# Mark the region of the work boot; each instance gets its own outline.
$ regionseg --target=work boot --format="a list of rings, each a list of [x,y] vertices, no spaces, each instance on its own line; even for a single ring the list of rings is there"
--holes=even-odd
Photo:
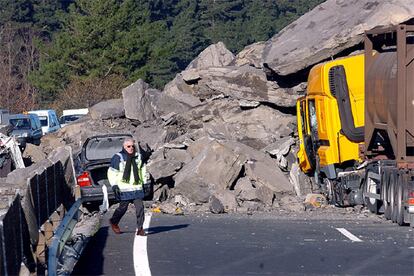
[[[141,229],[137,230],[136,235],[141,236],[146,236],[146,234],[144,230],[142,229],[144,228],[139,228]]]
[[[117,224],[113,224],[110,220],[110,224],[112,229],[115,234],[121,234],[121,231],[118,225]]]

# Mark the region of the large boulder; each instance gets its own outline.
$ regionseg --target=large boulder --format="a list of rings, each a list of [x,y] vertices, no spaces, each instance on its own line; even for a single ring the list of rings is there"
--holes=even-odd
[[[139,120],[140,122],[151,121],[157,118],[153,106],[158,100],[162,92],[156,89],[151,89],[148,84],[141,79],[140,79],[122,90],[123,101],[125,110],[125,116],[130,119]]]
[[[148,170],[149,172],[152,176],[156,183],[157,182],[164,178],[168,178],[173,176],[177,173],[176,172],[180,170],[182,166],[182,163],[178,161],[174,160],[168,160],[164,159],[156,162],[151,162],[148,166]]]
[[[187,66],[186,70],[193,68],[200,69],[211,67],[220,67],[229,65],[234,59],[234,55],[227,49],[223,42],[219,42],[211,45],[204,50]]]
[[[256,161],[250,160],[245,166],[246,174],[249,178],[255,182],[256,187],[264,186],[271,192],[276,193],[280,193],[293,192],[292,186],[286,176],[282,173],[280,169],[266,162],[260,161]]]
[[[345,50],[361,43],[363,40],[364,31],[369,30],[377,26],[383,26],[405,22],[414,16],[414,1],[410,0],[391,0],[387,1],[367,0],[327,0],[286,27],[276,35],[266,42],[263,52],[261,61],[254,61],[250,63],[259,63],[261,62],[271,68],[276,74],[285,76],[299,71],[322,61],[336,55]]]
[[[92,119],[97,120],[102,120],[118,118],[123,117],[125,114],[123,99],[112,99],[110,100],[109,100],[98,103],[93,106],[89,108],[89,113]]]
[[[253,66],[257,68],[262,68],[262,62],[261,60],[263,51],[265,46],[265,42],[258,42],[253,44],[252,44],[245,47],[242,51],[238,53],[234,61],[234,64],[238,66],[248,65]]]
[[[297,86],[293,88],[282,88],[275,82],[268,81],[265,72],[262,70],[246,65],[240,67],[236,66],[216,67],[212,67],[204,69],[199,69],[193,79],[183,77],[184,72],[177,75],[175,79],[166,85],[164,92],[168,95],[189,106],[194,107],[201,105],[204,100],[213,98],[222,95],[234,99],[268,103],[278,106],[287,107],[294,107],[297,99],[305,90],[307,86]]]
[[[201,129],[211,137],[222,140],[233,140],[238,141],[257,149],[261,149],[272,143],[278,143],[282,137],[290,136],[295,130],[294,124],[296,119],[291,115],[284,114],[277,110],[267,106],[261,105],[255,108],[245,109],[240,106],[239,101],[227,99],[222,99],[209,102],[202,106],[193,109],[185,113],[180,115],[180,124],[184,126],[187,131],[192,131],[196,129]]]
[[[235,182],[241,171],[246,157],[241,154],[236,153],[227,147],[215,140],[211,141],[206,141],[206,142],[203,150],[177,173],[174,178],[175,182],[174,193],[185,195],[194,202],[199,204],[208,202],[210,195],[213,195],[215,191],[225,190],[230,188],[233,183]]]

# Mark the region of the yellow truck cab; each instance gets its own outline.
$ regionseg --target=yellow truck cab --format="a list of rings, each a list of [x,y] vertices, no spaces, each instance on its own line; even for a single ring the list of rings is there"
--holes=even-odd
[[[298,132],[300,143],[298,154],[298,159],[301,170],[307,173],[317,172],[322,178],[335,179],[339,170],[351,167],[361,161],[359,155],[359,144],[364,141],[364,54],[347,57],[319,64],[312,68],[308,77],[307,95],[297,100],[297,118]]]

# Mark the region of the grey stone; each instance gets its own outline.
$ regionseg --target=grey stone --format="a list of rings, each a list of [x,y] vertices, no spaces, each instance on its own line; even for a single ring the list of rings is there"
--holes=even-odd
[[[149,85],[140,79],[122,90],[123,100],[125,111],[125,116],[130,119],[139,120],[140,122],[151,121],[157,118],[156,111],[153,107],[157,102],[159,97],[160,97],[161,91],[154,89],[150,89]]]
[[[188,83],[191,82],[197,81],[201,78],[196,69],[190,69],[183,71],[181,74],[184,81]]]
[[[201,179],[206,183],[214,190],[219,189],[223,190],[228,189],[237,178],[245,161],[245,156],[238,154],[216,141],[211,141],[193,160],[184,166],[175,176],[175,181],[176,187],[179,187],[181,182],[183,182],[190,178],[196,176]]]
[[[291,169],[289,173],[289,180],[292,185],[293,186],[295,191],[298,196],[302,196],[312,192],[313,191],[311,179],[304,174],[300,169],[298,164],[297,163],[293,163]]]
[[[214,195],[222,204],[224,207],[224,211],[227,212],[232,212],[236,210],[238,206],[238,205],[234,191],[227,190],[223,190],[221,191],[217,191]]]
[[[163,213],[170,214],[176,214],[177,206],[175,204],[168,202],[164,202],[164,203],[160,205],[160,209]]]
[[[278,167],[274,167],[264,162],[260,161],[249,161],[246,165],[245,163],[246,174],[250,179],[265,186],[275,193],[293,192],[293,189],[286,176],[282,173]]]
[[[266,64],[275,72],[280,75],[288,75],[310,66],[335,55],[362,42],[363,40],[364,31],[369,30],[377,26],[386,26],[392,24],[397,24],[408,20],[414,16],[414,2],[410,0],[406,1],[396,0],[385,1],[367,0],[327,0],[289,25],[265,43],[261,62],[256,60],[252,63],[262,63]]]
[[[220,200],[215,197],[216,196],[212,196],[210,197],[209,210],[214,214],[219,214],[224,213],[224,207]]]
[[[244,100],[240,100],[239,103],[240,107],[249,108],[254,108],[260,105],[260,102],[256,101],[250,101]]]
[[[118,118],[126,116],[125,115],[125,113],[123,99],[112,99],[110,100],[104,101],[97,104],[89,108],[89,113],[92,119],[97,120],[102,120]]]
[[[284,196],[280,198],[280,207],[283,209],[293,212],[301,212],[305,211],[305,207],[303,203],[299,201],[297,197],[290,195],[284,195]]]
[[[175,78],[164,87],[163,94],[171,98],[180,103],[182,106],[187,107],[187,109],[201,105],[202,103],[199,98],[193,95],[192,88],[190,85],[186,84],[182,77],[179,73]]]
[[[176,205],[186,206],[190,204],[190,202],[185,196],[181,195],[177,195],[174,197],[174,201]]]
[[[268,206],[272,206],[273,205],[274,195],[273,189],[269,188],[268,186],[259,184],[257,188],[256,189],[256,194],[259,201]]]
[[[281,139],[280,139],[276,142],[272,144],[269,145],[263,149],[264,151],[269,153],[271,156],[278,157],[279,155],[286,156],[290,152],[291,146],[295,144],[295,139],[291,137],[285,137]]]
[[[27,142],[25,151],[23,153],[23,158],[28,158],[34,163],[36,163],[46,158],[46,154],[43,151],[41,147]]]
[[[249,178],[248,177],[239,178],[234,188],[235,191],[237,195],[237,198],[242,201],[258,201],[259,199],[257,196],[256,192],[256,188],[254,187],[253,186]]]
[[[186,70],[194,68],[197,69],[201,69],[211,67],[220,67],[228,65],[234,60],[234,55],[226,47],[223,42],[219,42],[211,45],[201,52],[196,59],[195,59],[187,66]]]
[[[181,149],[170,149],[165,152],[166,159],[178,161],[185,164],[189,163],[192,159],[191,155],[185,150]]]
[[[167,134],[166,130],[164,129],[160,126],[155,124],[147,125],[141,124],[134,129],[133,135],[136,140],[149,145],[149,147],[155,151],[162,147],[164,143],[165,138]]]
[[[257,68],[262,68],[262,64],[261,60],[263,51],[265,46],[265,42],[258,42],[249,45],[245,47],[242,51],[237,54],[234,63],[238,66],[249,65],[253,66]]]
[[[178,161],[172,160],[163,160],[155,162],[150,162],[147,168],[149,173],[150,173],[156,182],[161,179],[171,177],[176,174],[176,172],[180,170],[182,166],[182,163]]]
[[[154,190],[153,198],[154,200],[162,202],[167,200],[168,198],[169,193],[169,189],[167,185],[156,185],[159,187],[155,187]]]

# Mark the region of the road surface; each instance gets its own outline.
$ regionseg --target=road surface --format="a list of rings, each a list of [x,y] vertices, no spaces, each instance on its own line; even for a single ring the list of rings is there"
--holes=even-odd
[[[314,217],[308,214],[292,216],[287,215],[281,216],[272,214],[244,215],[197,215],[175,216],[154,214],[146,218],[148,237],[135,237],[134,212],[128,211],[120,225],[124,233],[116,236],[108,226],[109,213],[105,218],[104,223],[95,237],[89,244],[74,271],[73,275],[414,275],[414,230],[409,227],[400,227],[387,221],[358,218],[326,218],[322,215]]]

